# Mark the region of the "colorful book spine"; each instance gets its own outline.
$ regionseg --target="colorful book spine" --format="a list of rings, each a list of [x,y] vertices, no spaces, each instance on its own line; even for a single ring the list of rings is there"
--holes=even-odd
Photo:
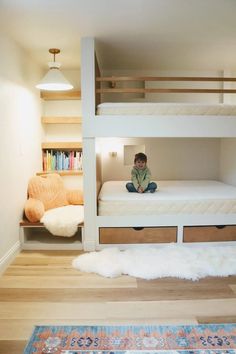
[[[82,167],[83,155],[81,151],[73,151],[53,150],[46,150],[43,154],[43,171],[52,171],[75,170],[82,170]]]

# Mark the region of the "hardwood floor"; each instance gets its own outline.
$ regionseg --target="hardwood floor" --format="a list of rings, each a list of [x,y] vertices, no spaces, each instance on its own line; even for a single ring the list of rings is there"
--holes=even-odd
[[[23,349],[31,335],[34,325],[41,324],[131,324],[186,324],[236,322],[236,275],[225,278],[206,278],[196,282],[169,278],[147,281],[126,276],[113,279],[104,278],[94,274],[81,273],[71,267],[72,259],[82,252],[76,251],[24,251],[19,254],[0,279],[0,354],[18,354],[23,353]]]

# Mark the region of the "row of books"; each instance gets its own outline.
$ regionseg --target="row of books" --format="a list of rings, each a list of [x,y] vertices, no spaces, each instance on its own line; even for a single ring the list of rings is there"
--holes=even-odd
[[[83,156],[82,151],[62,151],[50,150],[46,150],[43,154],[43,170],[46,171],[52,171],[73,170],[82,170],[82,166]]]

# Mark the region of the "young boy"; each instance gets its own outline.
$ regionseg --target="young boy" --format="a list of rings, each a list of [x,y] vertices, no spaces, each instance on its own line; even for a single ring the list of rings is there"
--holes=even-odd
[[[143,153],[139,153],[135,155],[134,162],[134,166],[131,172],[131,184],[129,181],[126,185],[127,190],[130,192],[135,192],[142,193],[150,191],[152,193],[154,193],[157,188],[157,184],[154,182],[150,182],[151,180],[151,173],[148,167],[147,166],[147,156]]]

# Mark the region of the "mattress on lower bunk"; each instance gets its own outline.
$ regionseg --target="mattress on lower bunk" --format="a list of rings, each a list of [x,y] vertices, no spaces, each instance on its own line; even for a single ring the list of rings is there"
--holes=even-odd
[[[236,213],[236,187],[216,181],[208,180],[184,180],[178,181],[175,180],[171,181],[157,181],[158,189],[155,193],[129,193],[126,189],[126,181],[109,181],[104,183],[101,189],[98,200],[98,215],[105,216],[144,215],[173,214],[223,214]]]
[[[209,104],[187,103],[152,103],[148,102],[132,103],[134,102],[115,103],[109,102],[111,103],[102,103],[97,106],[97,114],[100,115],[193,115],[234,116],[236,115],[236,105],[226,104]]]

